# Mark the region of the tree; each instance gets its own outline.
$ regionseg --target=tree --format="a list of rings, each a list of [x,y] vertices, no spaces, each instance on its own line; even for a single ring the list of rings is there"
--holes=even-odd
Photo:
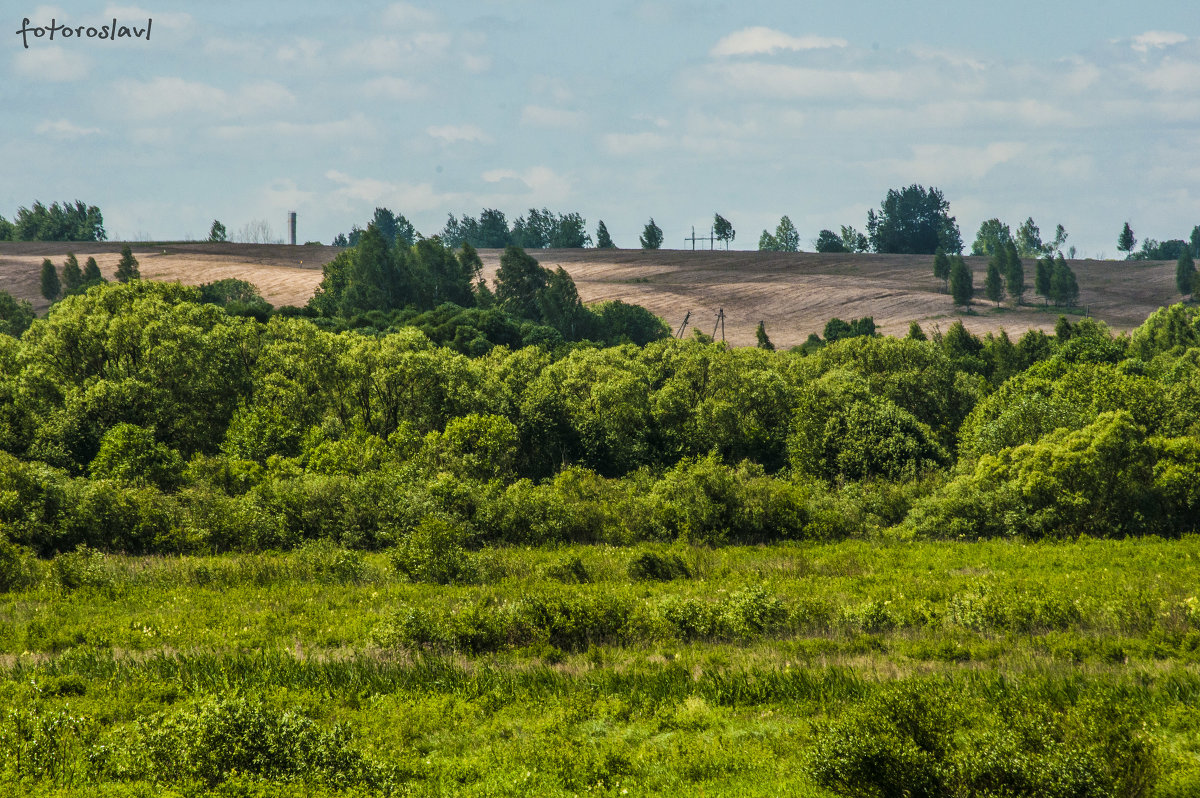
[[[1041,238],[1040,230],[1032,218],[1028,217],[1018,229],[1015,238],[1015,243],[1018,254],[1022,257],[1036,257],[1044,252],[1044,245]]]
[[[950,260],[945,251],[940,246],[936,251],[933,263],[933,271],[935,278],[946,284],[948,280],[950,271]]]
[[[729,249],[729,244],[735,239],[735,231],[731,223],[718,213],[714,215],[713,230],[716,240],[724,242],[727,250]]]
[[[596,247],[599,249],[615,249],[616,247],[603,220],[601,220],[598,225],[596,237]]]
[[[775,351],[775,346],[770,340],[765,330],[765,322],[761,320],[756,330],[757,346],[758,348],[770,351]]]
[[[1055,262],[1051,278],[1051,297],[1057,306],[1073,307],[1077,305],[1079,291],[1075,275],[1060,253]]]
[[[53,302],[60,298],[62,292],[62,288],[60,280],[56,270],[51,260],[47,258],[42,262],[41,273],[41,293],[48,300]]]
[[[1193,295],[1197,286],[1197,271],[1190,249],[1185,249],[1180,255],[1177,262],[1176,277],[1176,283],[1180,294],[1186,296]]]
[[[473,240],[467,235],[467,239],[476,246],[482,248],[505,248],[513,242],[504,213],[495,209],[484,209],[481,213],[478,223],[477,240]]]
[[[1004,296],[1004,283],[1001,271],[1000,264],[1007,261],[1006,255],[1002,251],[995,253],[989,261],[985,285],[985,292],[987,299],[994,302],[998,307]]]
[[[73,253],[69,253],[64,264],[62,275],[63,293],[66,295],[77,293],[84,282],[84,278],[76,257]]]
[[[649,250],[656,250],[660,248],[663,242],[663,232],[651,216],[649,221],[645,226],[642,234],[639,238],[642,248]]]
[[[1043,296],[1045,303],[1050,300],[1052,293],[1052,276],[1054,268],[1054,259],[1048,256],[1045,258],[1039,258],[1036,265],[1035,290],[1037,294]]]
[[[548,270],[540,266],[537,260],[515,245],[510,245],[505,250],[501,257],[496,279],[496,297],[502,307],[517,317],[539,322],[542,318],[538,303],[538,297],[548,284],[551,274]]]
[[[92,285],[106,282],[100,271],[97,263],[94,257],[89,256],[85,264],[83,271],[83,287],[89,287]]]
[[[787,252],[799,252],[799,234],[794,225],[788,216],[782,216],[774,234],[773,238],[776,245],[776,251]]]
[[[414,226],[401,214],[397,214],[385,207],[376,207],[371,222],[375,225],[390,247],[399,242],[406,246],[412,246],[416,241],[418,236]]]
[[[555,248],[583,248],[592,245],[592,239],[586,231],[586,221],[578,212],[571,212],[566,214],[559,214],[552,229],[549,245]]]
[[[1008,226],[998,219],[994,218],[985,221],[980,225],[970,253],[977,256],[985,255],[989,256],[996,252],[999,247],[1007,245],[1013,238]]]
[[[1200,225],[1198,225],[1193,227],[1190,236],[1191,251],[1194,258],[1200,258]]]
[[[841,226],[840,231],[842,242],[846,252],[857,253],[868,252],[870,245],[866,235],[858,231],[852,226]]]
[[[957,255],[952,258],[949,280],[949,287],[953,300],[956,305],[968,306],[974,294],[973,275],[962,256]]]
[[[19,208],[12,227],[11,236],[12,240],[71,241],[102,241],[106,239],[101,211],[95,206],[88,206],[80,200],[74,202],[52,203],[48,208],[39,201],[34,202],[32,208]]]
[[[132,253],[130,245],[126,242],[121,251],[121,256],[116,271],[116,279],[120,282],[124,283],[140,278],[138,267],[138,262]]]
[[[927,337],[923,330],[917,321],[912,321],[907,334],[906,339],[916,341],[928,341]]]
[[[1023,294],[1026,289],[1022,258],[1019,254],[1015,245],[1011,244],[1006,248],[1005,281],[1005,286],[1008,294],[1019,307],[1023,301]]]
[[[554,215],[547,209],[539,210],[531,207],[527,214],[516,219],[513,224],[512,231],[512,243],[525,249],[539,249],[548,247],[555,233],[556,221]]]
[[[227,233],[226,228],[219,220],[214,220],[212,223],[208,239],[209,242],[225,242],[227,239]]]
[[[1059,223],[1056,227],[1054,239],[1046,245],[1043,249],[1044,254],[1051,255],[1061,251],[1066,242],[1068,235],[1063,225]]]
[[[839,235],[827,229],[821,230],[815,243],[815,248],[818,253],[844,253],[848,251]]]
[[[0,290],[0,334],[5,334],[18,338],[32,323],[35,317],[31,304],[26,300],[19,301],[6,291]]]
[[[867,233],[873,250],[882,253],[921,254],[933,254],[939,246],[949,253],[962,253],[961,235],[954,217],[949,215],[949,205],[940,190],[932,187],[928,189],[915,184],[906,188],[889,190],[878,213],[873,210],[868,212]]]
[[[1137,240],[1128,221],[1124,225],[1124,226],[1118,238],[1118,247],[1119,251],[1125,252],[1128,258],[1131,254]]]
[[[779,251],[778,243],[775,238],[771,233],[764,229],[761,234],[758,244],[758,251]]]

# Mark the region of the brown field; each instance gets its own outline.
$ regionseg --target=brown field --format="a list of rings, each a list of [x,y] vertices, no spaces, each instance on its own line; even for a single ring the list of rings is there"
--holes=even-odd
[[[976,300],[968,313],[957,311],[932,275],[931,256],[693,251],[591,250],[543,250],[531,252],[546,267],[562,266],[573,277],[584,302],[617,299],[645,306],[677,330],[688,311],[691,315],[688,325],[712,334],[719,308],[725,308],[725,336],[733,345],[754,345],[757,322],[762,320],[777,347],[801,344],[810,333],[820,333],[828,319],[873,316],[880,332],[901,336],[915,319],[930,333],[935,327],[945,330],[958,318],[975,333],[1006,331],[1016,336],[1031,328],[1051,329],[1061,311],[1043,306],[1032,290],[1034,263],[1026,261],[1027,303],[1019,309]],[[321,280],[321,267],[340,251],[335,247],[197,243],[133,244],[143,278],[199,284],[229,277],[249,280],[272,304],[304,305]],[[1079,280],[1081,307],[1072,318],[1086,311],[1118,331],[1136,328],[1154,309],[1180,300],[1174,285],[1174,263],[1078,260],[1069,262]],[[60,267],[68,249],[74,249],[81,264],[93,254],[105,276],[112,276],[119,258],[120,243],[81,244],[0,241],[0,288],[32,302],[40,313],[48,306],[38,290],[41,259],[49,257]],[[980,295],[986,272],[986,258],[967,258]],[[493,280],[501,252],[484,249],[485,275]]]

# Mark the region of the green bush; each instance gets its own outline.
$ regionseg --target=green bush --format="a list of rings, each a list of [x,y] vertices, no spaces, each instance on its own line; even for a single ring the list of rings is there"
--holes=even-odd
[[[630,579],[636,581],[669,581],[690,578],[692,574],[689,568],[677,554],[671,553],[662,554],[651,551],[647,551],[636,555],[630,560],[627,570]]]
[[[396,570],[416,582],[443,584],[471,582],[477,578],[477,570],[474,560],[465,547],[468,540],[467,530],[460,524],[442,517],[430,516],[421,521],[391,552],[391,561]]]

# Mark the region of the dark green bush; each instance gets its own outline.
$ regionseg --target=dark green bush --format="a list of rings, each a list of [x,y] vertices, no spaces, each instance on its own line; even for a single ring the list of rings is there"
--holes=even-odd
[[[691,571],[679,556],[673,553],[660,554],[652,551],[647,551],[634,556],[628,565],[627,572],[630,578],[635,581],[671,581],[675,579],[685,579],[691,577]]]

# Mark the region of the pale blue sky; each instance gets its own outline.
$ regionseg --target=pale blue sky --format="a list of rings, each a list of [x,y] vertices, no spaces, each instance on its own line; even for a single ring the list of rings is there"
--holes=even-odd
[[[287,210],[298,211],[300,239],[328,241],[382,204],[404,214],[426,235],[440,231],[446,217],[496,206],[512,219],[532,206],[583,213],[591,232],[602,218],[619,246],[632,247],[650,215],[664,228],[667,247],[682,247],[692,224],[705,229],[716,210],[734,222],[737,248],[754,248],[760,231],[789,214],[808,250],[820,229],[863,224],[888,188],[915,183],[942,188],[969,244],[980,222],[995,215],[1014,227],[1031,215],[1047,235],[1062,222],[1081,256],[1116,255],[1116,235],[1128,219],[1140,238],[1186,237],[1200,219],[1200,15],[1194,2],[895,2],[679,2],[628,0],[589,5],[541,0],[422,3],[208,2],[5,4],[6,40],[0,56],[0,214],[11,219],[20,204],[78,198],[102,207],[111,238],[204,238],[214,217],[233,231],[264,218],[282,238]],[[33,24],[153,23],[151,40],[31,40],[27,50],[16,32],[27,15]]]

